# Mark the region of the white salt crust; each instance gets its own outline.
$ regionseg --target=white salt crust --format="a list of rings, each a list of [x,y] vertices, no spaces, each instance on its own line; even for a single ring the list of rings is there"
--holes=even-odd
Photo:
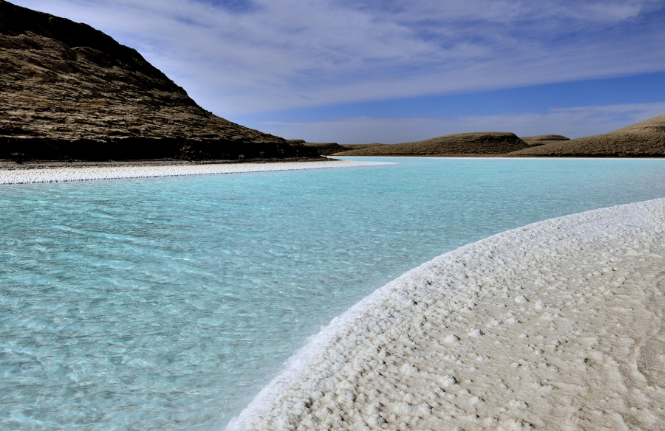
[[[190,165],[136,166],[106,167],[103,166],[31,169],[0,170],[0,185],[7,184],[17,184],[63,182],[98,180],[181,176],[246,173],[316,169],[341,168],[388,165],[393,163],[377,162],[358,162],[341,160],[313,162],[256,163]]]
[[[549,430],[660,429],[665,420],[665,318],[665,198],[550,219],[496,235],[440,256],[385,285],[336,318],[286,363],[284,371],[262,390],[238,417],[231,420],[226,430],[511,430],[544,429]]]

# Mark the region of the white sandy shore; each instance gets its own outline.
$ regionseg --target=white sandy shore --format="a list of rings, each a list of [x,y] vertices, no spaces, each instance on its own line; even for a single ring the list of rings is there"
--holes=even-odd
[[[331,322],[288,362],[284,371],[266,387],[244,411],[228,425],[227,430],[532,430],[665,430],[665,240],[665,198],[552,219],[497,235],[445,254],[409,272],[380,289]]]
[[[15,184],[61,182],[113,179],[120,179],[200,175],[245,173],[334,168],[340,168],[387,165],[392,163],[374,162],[359,162],[336,160],[332,161],[312,162],[256,163],[226,164],[159,165],[131,166],[109,166],[24,169],[0,170],[0,184]]]

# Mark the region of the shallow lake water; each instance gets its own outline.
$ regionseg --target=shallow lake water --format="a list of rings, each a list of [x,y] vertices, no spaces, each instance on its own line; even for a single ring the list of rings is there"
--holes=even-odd
[[[322,326],[369,293],[404,272],[440,254],[489,235],[537,221],[591,209],[665,196],[665,160],[388,159],[364,159],[398,163],[378,167],[52,184],[0,186],[0,430],[220,430],[278,373],[283,362]]]

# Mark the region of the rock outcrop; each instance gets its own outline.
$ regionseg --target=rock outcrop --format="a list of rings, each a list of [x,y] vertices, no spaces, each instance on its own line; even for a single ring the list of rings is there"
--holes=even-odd
[[[661,115],[651,119],[604,134],[550,143],[511,153],[509,156],[540,157],[665,157],[665,115]]]
[[[468,133],[449,135],[416,142],[387,145],[376,145],[337,154],[347,156],[487,156],[500,155],[530,147],[513,133],[499,132],[480,132],[478,133]]]
[[[148,62],[135,50],[120,44],[109,36],[87,25],[28,9],[0,0],[0,142],[0,159],[90,160],[167,159],[230,159],[234,160],[304,158],[318,158],[316,151],[303,145],[241,126],[216,116],[197,105],[184,90]]]

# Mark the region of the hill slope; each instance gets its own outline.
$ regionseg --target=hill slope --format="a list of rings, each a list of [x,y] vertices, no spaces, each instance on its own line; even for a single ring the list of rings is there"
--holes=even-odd
[[[556,142],[511,153],[508,156],[549,157],[665,157],[665,115],[661,115],[651,119],[604,134],[574,139],[569,141]]]
[[[109,36],[87,25],[20,7],[0,0],[0,137],[0,158],[39,159],[68,159],[105,160],[172,158],[197,159],[237,159],[317,156],[315,152],[299,144],[289,144],[283,139],[235,124],[202,109],[178,86],[165,75],[146,61],[137,51],[120,44]]]
[[[345,148],[341,145],[337,143],[304,143],[304,145],[308,147],[313,148],[321,155],[331,155],[337,153],[341,151],[345,151]]]
[[[567,141],[571,139],[561,135],[549,135],[542,135],[523,137],[519,137],[530,146],[538,146],[552,143],[560,141]]]
[[[478,133],[466,133],[443,136],[422,141],[398,144],[373,146],[336,154],[346,156],[441,156],[474,155],[500,155],[525,148],[529,146],[513,133],[499,132],[480,132]]]

